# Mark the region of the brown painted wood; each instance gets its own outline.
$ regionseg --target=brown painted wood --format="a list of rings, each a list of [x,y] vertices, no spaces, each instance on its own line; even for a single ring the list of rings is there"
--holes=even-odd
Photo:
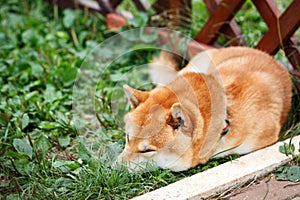
[[[218,8],[218,6],[222,0],[203,0],[209,12],[212,13]]]
[[[146,9],[143,3],[139,0],[133,0],[134,3],[136,7],[139,11],[146,12]]]
[[[293,36],[286,41],[284,41],[284,48],[285,54],[288,59],[292,65],[294,69],[293,73],[299,77],[300,77],[300,43],[298,40],[296,36]],[[300,21],[300,17],[298,20]],[[298,14],[300,11],[299,9]],[[299,24],[298,27],[299,29]],[[297,31],[297,28],[296,29]]]
[[[293,12],[297,11],[300,12],[299,4],[299,0],[294,1],[285,12],[281,16],[281,14],[274,1],[275,0],[267,0],[263,1],[259,0],[253,0],[253,2],[260,14],[263,19],[268,26],[269,27],[269,31],[259,43],[257,46],[257,48],[264,50],[271,54],[275,54],[281,46],[285,52],[286,56],[292,65],[294,69],[300,69],[299,64],[300,66],[300,56],[299,43],[296,37],[290,38],[293,33],[298,29],[300,21],[299,15],[295,15]],[[278,24],[279,23],[280,30],[281,38],[279,37]],[[298,4],[298,8],[296,7],[295,4]],[[283,18],[284,22],[281,21]],[[271,44],[270,46],[267,44]]]
[[[226,40],[230,46],[239,46],[245,44],[245,41],[242,36],[242,33],[238,26],[236,22],[232,19],[229,23],[230,24],[226,24],[221,28],[220,32],[223,34],[224,34]],[[208,10],[212,15],[216,10],[221,1],[222,0],[204,0],[204,4],[205,3]]]
[[[246,0],[225,0],[220,3],[218,7],[198,34],[196,35],[195,40],[202,43],[207,44],[211,44],[214,42],[218,35],[222,27],[230,21],[241,7],[245,1]]]
[[[109,0],[110,4],[112,8],[116,9],[118,5],[123,1],[121,0]]]
[[[267,25],[269,27],[273,27],[275,24],[276,26],[276,19],[280,17],[280,12],[274,0],[252,0],[253,3],[264,21]]]
[[[105,11],[99,6],[97,2],[89,0],[76,0],[78,1],[72,0],[67,0],[69,1],[63,0],[45,0],[49,3],[53,5],[58,5],[58,7],[63,8],[77,9],[79,8],[81,9],[88,8],[89,11],[94,12],[98,12],[102,14],[105,14]]]
[[[285,54],[289,61],[292,65],[294,69],[294,70],[298,70],[298,73],[295,73],[299,75],[300,73],[300,51],[299,46],[300,48],[300,44],[299,42],[295,36],[294,36],[288,40],[289,41],[284,42],[284,48]]]
[[[282,27],[282,30],[281,28],[282,33],[281,33],[283,38],[290,38],[295,31],[299,28],[300,24],[300,0],[294,0],[286,10],[280,17],[279,19],[280,21],[280,27]]]
[[[102,8],[104,16],[105,15],[107,15],[109,13],[113,13],[115,12],[111,5],[110,6],[110,2],[107,0],[97,0],[95,1],[99,4],[100,8]]]
[[[284,42],[288,40],[292,35],[299,27],[300,23],[300,15],[296,15],[295,13],[299,13],[300,11],[300,0],[294,0],[282,15],[278,18],[273,23],[275,27],[269,27],[269,30],[259,42],[256,48],[262,49],[263,50],[271,54],[275,54],[283,43]]]
[[[269,29],[268,31],[258,43],[256,48],[261,49],[271,54],[275,54],[281,47],[284,50],[287,57],[295,70],[300,68],[300,57],[299,42],[296,37],[292,37],[293,33],[300,27],[300,0],[294,0],[282,15],[281,14],[274,0],[252,0],[253,3],[264,21],[267,25]],[[233,19],[234,16],[246,0],[204,0],[211,15],[207,22],[195,37],[195,40],[201,43],[212,45],[214,43],[220,32],[223,33],[230,45],[240,45],[245,43],[242,38],[242,34],[237,24]],[[191,23],[191,19],[192,7],[191,0],[157,0],[153,7],[157,13],[168,13],[169,17],[165,19],[173,22],[173,26],[171,28],[178,26],[189,28]],[[62,8],[70,8],[74,9],[81,8],[87,8],[91,11],[99,12],[104,15],[114,12],[116,8],[123,0],[98,0],[94,1],[90,0],[45,0]],[[132,0],[137,8],[141,11],[146,11],[147,7],[144,4],[144,0]],[[191,45],[198,49],[204,49],[201,47],[195,47],[198,45]],[[295,71],[295,74],[300,74],[299,71]]]

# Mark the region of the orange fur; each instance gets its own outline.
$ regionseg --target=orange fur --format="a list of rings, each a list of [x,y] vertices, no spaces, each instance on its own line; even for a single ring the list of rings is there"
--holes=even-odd
[[[174,81],[167,80],[162,83],[163,87],[158,87],[151,91],[144,92],[133,89],[128,86],[123,87],[133,107],[132,111],[125,116],[127,136],[126,147],[118,159],[119,162],[126,161],[132,168],[137,168],[137,163],[143,163],[150,160],[156,165],[163,168],[168,168],[174,171],[181,171],[206,162],[214,155],[222,156],[234,153],[245,154],[275,143],[278,139],[279,132],[287,117],[291,102],[291,84],[288,72],[266,53],[246,47],[229,47],[231,48],[209,50],[198,55],[182,70],[172,75]],[[228,133],[222,137],[221,133],[224,126],[226,116],[230,122],[230,128]],[[151,71],[153,77],[158,74],[161,80],[161,71]],[[165,62],[175,66],[174,61]],[[163,55],[157,60],[163,60]],[[170,55],[165,58],[170,60]]]

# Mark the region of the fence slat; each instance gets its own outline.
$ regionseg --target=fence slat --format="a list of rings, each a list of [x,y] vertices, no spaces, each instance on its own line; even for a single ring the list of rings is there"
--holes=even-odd
[[[239,28],[235,20],[232,19],[229,23],[230,24],[226,24],[221,28],[220,33],[221,31],[224,35],[226,40],[228,41],[229,45],[236,46],[238,46],[242,44],[245,44],[245,40],[243,39],[241,30]],[[207,9],[208,7],[208,11],[212,14],[217,10],[219,3],[220,5],[221,0],[204,0],[204,4],[205,2]]]
[[[245,0],[225,0],[220,3],[220,4],[216,10],[211,16],[207,22],[198,34],[196,35],[195,40],[202,43],[209,44],[213,43],[218,35],[219,32],[224,25],[229,23],[236,13],[241,7],[244,4]]]
[[[275,54],[283,43],[285,41],[287,41],[298,28],[300,24],[300,15],[294,13],[299,13],[300,11],[300,0],[294,0],[282,15],[276,20],[275,21],[276,25],[275,28],[270,28],[269,30],[259,42],[257,46],[255,47],[261,49],[271,54]]]
[[[292,64],[294,71],[293,72],[294,74],[299,76],[300,78],[300,55],[299,42],[298,42],[296,37],[293,37],[284,43],[284,48],[285,54],[291,64]],[[295,70],[298,70],[298,73],[294,73],[296,72]]]
[[[276,28],[276,19],[280,17],[280,12],[274,0],[263,0],[265,1],[259,0],[252,0],[252,1],[260,15],[269,28]]]

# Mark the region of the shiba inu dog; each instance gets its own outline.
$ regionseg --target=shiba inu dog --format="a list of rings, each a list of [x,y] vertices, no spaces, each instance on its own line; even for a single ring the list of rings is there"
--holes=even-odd
[[[269,55],[261,51],[244,47],[228,47],[230,48],[208,50],[197,55],[180,71],[176,71],[177,64],[168,53],[162,52],[151,68],[151,75],[154,81],[160,86],[150,91],[140,91],[125,85],[124,90],[132,106],[132,111],[125,116],[126,132],[126,145],[124,151],[118,156],[118,162],[125,162],[132,168],[136,169],[143,163],[150,161],[158,167],[171,169],[173,171],[182,171],[206,162],[213,156],[224,156],[230,154],[245,154],[269,146],[277,141],[282,126],[285,122],[290,109],[292,92],[291,83],[288,72]],[[169,72],[164,80],[166,70]]]

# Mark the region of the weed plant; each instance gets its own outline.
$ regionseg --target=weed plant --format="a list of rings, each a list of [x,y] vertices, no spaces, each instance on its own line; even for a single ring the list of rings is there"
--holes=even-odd
[[[154,51],[150,49],[134,52],[130,55],[126,55],[114,63],[103,82],[98,82],[96,103],[98,108],[97,120],[101,128],[96,131],[81,132],[84,122],[78,120],[72,111],[72,89],[78,70],[87,54],[98,44],[116,33],[106,29],[105,21],[102,15],[79,10],[60,10],[56,6],[52,7],[41,0],[32,1],[0,0],[0,96],[0,199],[127,199],[169,184],[183,178],[231,160],[239,156],[232,156],[220,159],[213,159],[205,165],[194,168],[186,172],[174,173],[167,170],[155,169],[150,166],[137,173],[132,173],[124,167],[116,169],[110,165],[124,145],[124,129],[116,124],[111,114],[112,99],[110,97],[116,81],[132,66],[137,66],[151,59]],[[133,27],[144,26],[149,17],[143,13],[130,22]],[[299,94],[295,93],[294,113],[299,113]],[[290,127],[298,122],[293,114],[290,118]],[[299,128],[297,124],[288,134],[299,133]],[[198,5],[199,13],[207,12],[202,4]],[[198,29],[198,25],[193,27],[192,36]],[[144,85],[144,89],[150,89],[151,85]],[[110,154],[103,154],[103,152],[113,152]]]

